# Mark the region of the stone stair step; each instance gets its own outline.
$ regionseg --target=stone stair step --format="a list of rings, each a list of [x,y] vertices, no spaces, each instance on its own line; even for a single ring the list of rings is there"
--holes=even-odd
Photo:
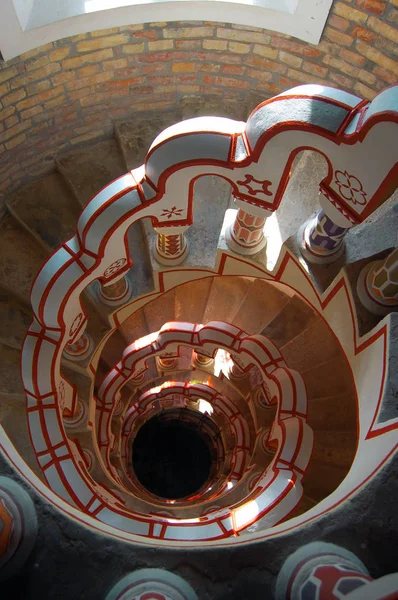
[[[297,295],[293,295],[274,318],[274,319],[260,332],[274,342],[278,348],[282,347],[308,327],[311,322],[315,319],[316,315],[314,311],[302,300]]]
[[[325,362],[339,355],[341,351],[340,347],[335,337],[325,322],[318,317],[316,320],[311,320],[305,329],[280,348],[282,354],[290,368],[300,371],[308,367],[309,363],[314,366]]]
[[[39,468],[31,442],[26,415],[26,399],[24,394],[13,393],[11,396],[0,392],[0,421],[7,435],[23,459],[36,475],[44,482],[44,476],[41,469]]]
[[[26,332],[32,321],[33,317],[31,310],[21,302],[11,297],[0,289],[0,340],[16,348],[21,348]]]
[[[312,508],[317,504],[317,501],[310,497],[304,494],[299,504],[288,516],[285,520],[288,520],[298,516],[306,512]]]
[[[175,111],[167,111],[160,113],[136,113],[132,119],[120,121],[115,123],[115,135],[122,153],[126,170],[132,170],[142,165],[149,148],[156,136],[169,126],[181,121],[181,111],[177,110]]]
[[[175,289],[171,289],[159,298],[147,304],[143,308],[143,310],[147,324],[148,331],[152,333],[157,331],[166,323],[174,320],[175,310]]]
[[[343,394],[355,395],[355,390],[351,374],[345,358],[341,355],[318,365],[302,371],[301,372],[306,387],[308,399],[321,398],[328,396],[335,396]]]
[[[81,210],[78,205],[76,199],[59,174],[54,172],[19,189],[6,199],[6,204],[10,211],[21,224],[41,243],[47,248],[55,249],[72,236]]]
[[[213,281],[213,277],[208,277],[203,279],[197,280],[177,287],[175,291],[175,320],[191,322],[201,324]]]
[[[213,97],[215,96],[207,97],[202,95],[200,96],[183,96],[180,101],[182,120],[202,116],[210,116],[224,117],[240,121],[246,118],[247,109],[244,103],[239,100],[233,99]]]
[[[148,327],[143,310],[137,310],[122,323],[121,327],[121,331],[126,341],[126,345],[128,345],[150,333]]]
[[[19,226],[11,216],[6,216],[0,224],[0,284],[7,290],[9,290],[24,302],[29,302],[30,290],[35,277],[37,273],[48,256],[48,253],[25,231]]]
[[[21,395],[24,396],[24,389],[21,377],[20,368],[20,350],[1,343],[0,344],[0,393],[8,395],[12,397]],[[2,408],[0,404],[0,416]]]
[[[123,157],[118,144],[115,138],[111,138],[73,151],[67,154],[56,157],[56,164],[57,168],[82,206],[85,206],[90,199],[106,185],[126,172]]]
[[[347,468],[321,463],[311,460],[308,468],[303,480],[304,494],[312,498],[317,502],[329,495],[339,486],[347,474]]]
[[[344,467],[349,468],[353,461],[356,451],[357,436],[355,431],[339,431],[317,430],[315,437],[315,441],[314,448],[311,460],[321,462],[328,465],[333,465],[337,467]]]
[[[233,323],[250,334],[256,334],[263,330],[276,316],[289,301],[291,297],[266,280],[259,279],[255,279],[249,288],[246,295],[233,318]]]
[[[126,346],[124,337],[119,330],[115,330],[105,344],[102,350],[101,355],[102,359],[108,364],[109,369],[113,368],[119,361]]]
[[[311,399],[308,404],[308,423],[315,431],[322,430],[327,430],[354,431],[357,424],[357,405],[355,395],[344,394],[338,395]]]
[[[220,277],[215,277],[213,281],[203,319],[204,324],[215,320],[231,322],[248,290],[251,284],[251,279],[244,277],[222,276]]]

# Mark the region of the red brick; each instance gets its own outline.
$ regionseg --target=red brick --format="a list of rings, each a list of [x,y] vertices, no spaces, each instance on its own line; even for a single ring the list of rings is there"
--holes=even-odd
[[[146,30],[148,31],[142,30],[144,31],[137,31],[133,33],[132,37],[135,38],[145,38],[153,41],[157,39],[157,34],[155,30]]]
[[[280,64],[260,57],[254,56],[247,56],[245,62],[251,66],[260,67],[269,71],[278,72],[282,74],[286,73],[286,67]]]
[[[238,80],[233,78],[229,78],[220,76],[216,76],[204,75],[203,78],[203,82],[212,85],[216,85],[235,88],[242,89],[247,89],[251,87],[251,83],[246,80]]]
[[[351,35],[353,38],[360,39],[366,42],[372,42],[376,39],[377,35],[373,32],[369,30],[357,25],[351,31]]]
[[[212,63],[202,63],[198,65],[198,71],[201,72],[219,72],[221,68],[221,65],[216,64]]]
[[[247,72],[247,76],[251,78],[256,79],[260,81],[271,81],[272,79],[272,74],[268,72],[261,71],[249,68]]]
[[[137,61],[147,63],[162,62],[172,62],[178,60],[189,60],[189,55],[185,52],[172,52],[156,52],[148,54],[142,54],[137,57]]]
[[[235,75],[243,75],[245,71],[246,67],[235,65],[224,65],[222,68],[222,72],[225,73]]]
[[[331,72],[333,73],[330,73],[329,78],[330,80],[337,83],[341,86],[345,87],[346,88],[351,88],[353,84],[353,79],[350,78],[340,74],[335,73]]]
[[[141,76],[142,77],[129,78],[117,80],[107,81],[109,82],[102,83],[96,86],[96,91],[100,92],[105,91],[118,90],[122,90],[127,88],[134,87],[141,84],[145,82],[145,78]]]
[[[154,73],[158,73],[167,71],[170,67],[166,64],[150,64],[148,65],[142,65],[141,71],[143,75]]]
[[[382,67],[378,66],[376,66],[373,70],[374,74],[382,79],[391,85],[395,84],[397,82],[397,78],[396,75],[387,70]]]
[[[197,50],[201,48],[201,40],[176,40],[175,43],[175,47],[179,50]]]
[[[326,27],[324,31],[324,35],[329,41],[333,42],[342,46],[351,46],[353,40],[350,36],[334,29],[330,27]]]
[[[325,77],[328,71],[328,68],[324,67],[308,61],[304,61],[302,68],[305,72],[309,73],[318,77]]]
[[[383,13],[386,7],[386,2],[382,2],[378,0],[356,0],[356,6],[357,6],[362,9],[372,13],[377,14],[379,15]]]
[[[328,20],[328,24],[336,29],[337,29],[344,32],[348,29],[350,25],[349,21],[343,18],[336,15],[331,15]]]
[[[365,65],[366,59],[366,58],[356,53],[351,51],[344,48],[343,47],[340,51],[340,57],[344,60],[353,65],[358,67],[362,67]]]
[[[300,43],[280,37],[272,36],[271,41],[271,45],[277,48],[306,56],[317,57],[321,55],[320,51],[310,45]]]

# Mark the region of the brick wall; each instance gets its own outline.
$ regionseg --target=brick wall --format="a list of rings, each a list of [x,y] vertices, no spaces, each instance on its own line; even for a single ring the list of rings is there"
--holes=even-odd
[[[132,111],[162,110],[174,107],[183,96],[192,95],[235,99],[245,102],[249,94],[255,94],[259,101],[301,83],[323,83],[347,90],[371,100],[377,92],[398,81],[398,0],[335,0],[319,45],[310,45],[284,35],[265,30],[226,24],[197,22],[181,23],[152,23],[98,31],[61,40],[36,49],[0,65],[0,192],[4,195],[29,178],[36,177],[52,168],[54,154],[74,147],[78,144],[111,134],[113,120],[130,116]]]

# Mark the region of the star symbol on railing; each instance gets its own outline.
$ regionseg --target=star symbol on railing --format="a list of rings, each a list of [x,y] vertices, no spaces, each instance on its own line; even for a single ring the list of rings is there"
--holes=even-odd
[[[168,220],[169,219],[173,217],[176,217],[181,216],[182,213],[184,209],[178,209],[176,208],[178,207],[174,206],[170,209],[163,209],[161,216],[166,216]]]
[[[271,196],[274,194],[268,189],[273,183],[269,180],[259,180],[255,179],[251,174],[245,174],[245,180],[241,181],[237,181],[237,184],[243,187],[245,187],[250,195],[255,196],[258,194],[263,194],[267,196]],[[258,184],[259,188],[256,188],[255,185],[250,184]]]

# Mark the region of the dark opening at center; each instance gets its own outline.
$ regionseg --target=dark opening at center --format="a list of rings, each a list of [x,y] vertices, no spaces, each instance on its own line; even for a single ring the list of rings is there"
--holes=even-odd
[[[209,477],[212,460],[210,450],[204,438],[194,425],[183,422],[177,418],[165,421],[159,416],[151,419],[141,427],[133,443],[132,452],[132,461],[135,474],[140,482],[149,492],[166,499],[179,499],[194,494],[206,481]]]

